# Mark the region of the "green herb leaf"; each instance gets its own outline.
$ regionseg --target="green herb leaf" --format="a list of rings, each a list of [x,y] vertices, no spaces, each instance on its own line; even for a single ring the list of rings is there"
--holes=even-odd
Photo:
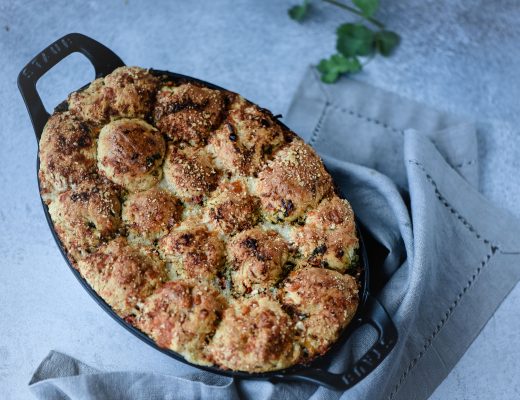
[[[380,54],[386,57],[390,56],[391,54],[400,43],[400,36],[394,32],[390,31],[384,31],[376,32],[375,38],[376,48],[379,50]]]
[[[397,33],[385,30],[385,25],[373,17],[380,6],[380,0],[354,0],[349,4],[336,0],[322,0],[363,19],[358,23],[346,23],[337,27],[337,39],[336,46],[338,53],[333,55],[329,58],[321,60],[317,67],[323,82],[328,83],[333,83],[343,74],[360,72],[363,66],[357,57],[374,55],[375,51],[386,57],[390,55],[400,43],[400,37]],[[303,2],[289,9],[288,13],[291,18],[299,22],[306,18],[310,10],[311,0],[299,0]],[[378,28],[376,32],[370,28],[372,25]]]
[[[331,84],[337,81],[339,77],[339,73],[336,71],[330,71],[322,73],[321,80],[325,83]]]
[[[353,2],[361,11],[364,17],[367,18],[372,17],[375,13],[379,7],[379,0],[353,0]]]
[[[300,5],[296,5],[290,8],[288,11],[289,16],[294,20],[300,22],[306,17],[309,11],[310,7],[310,0],[304,0],[302,4]]]
[[[339,26],[337,30],[337,42],[336,47],[338,51],[346,57],[359,56],[365,56],[371,54],[374,48],[374,32],[365,26],[357,24],[347,23]]]
[[[341,74],[348,73],[354,73],[358,72],[362,69],[362,65],[356,57],[352,57],[348,58],[344,56],[339,54],[335,54],[328,59],[324,59],[319,63],[317,67],[318,71],[322,73],[321,77],[322,81],[326,83],[332,83],[336,81]]]

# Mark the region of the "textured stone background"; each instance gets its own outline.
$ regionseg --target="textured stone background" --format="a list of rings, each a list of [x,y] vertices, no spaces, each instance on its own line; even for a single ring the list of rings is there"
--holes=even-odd
[[[153,2],[64,0],[52,1],[0,1],[0,213],[0,385],[4,399],[22,399],[30,396],[26,386],[34,369],[50,349],[56,349],[108,370],[129,369],[178,373],[189,369],[144,345],[117,325],[85,293],[68,270],[55,245],[46,224],[38,196],[35,171],[36,145],[31,126],[15,84],[18,72],[35,54],[60,36],[75,31],[90,35],[114,50],[128,64],[167,69],[202,78],[236,91],[276,113],[284,113],[307,66],[330,54],[334,46],[334,28],[350,17],[316,0],[317,7],[313,17],[301,26],[287,19],[286,10],[293,1],[157,1]],[[520,4],[514,0],[495,1],[431,0],[382,0],[381,19],[403,36],[403,44],[391,59],[375,59],[357,78],[439,108],[455,112],[483,122],[479,134],[481,179],[480,188],[486,197],[520,217],[520,130],[514,127],[520,122]],[[432,399],[511,399],[520,397],[520,319],[518,315],[520,292],[518,285],[487,325],[463,358],[434,394]],[[68,92],[91,80],[94,72],[82,55],[73,55],[49,73],[38,86],[49,109],[63,99]]]

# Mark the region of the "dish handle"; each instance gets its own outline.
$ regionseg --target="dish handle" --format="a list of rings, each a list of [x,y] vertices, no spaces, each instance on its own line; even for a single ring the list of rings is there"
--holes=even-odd
[[[362,319],[361,325],[367,323],[373,326],[377,331],[379,337],[369,350],[357,361],[344,372],[339,374],[330,372],[326,370],[318,368],[308,368],[286,375],[280,377],[281,380],[291,380],[315,383],[329,388],[335,390],[340,390],[344,391],[352,387],[366,377],[386,358],[396,344],[398,337],[398,333],[394,324],[386,310],[374,296],[369,295],[366,304],[366,316]]]
[[[118,67],[125,65],[123,61],[113,52],[105,46],[94,40],[84,35],[77,33],[70,33],[57,40],[35,56],[20,72],[18,78],[18,86],[30,116],[37,139],[39,141],[44,127],[50,115],[46,110],[36,88],[37,81],[49,70],[67,56],[73,53],[78,52],[82,54],[91,62],[95,69],[96,78],[104,76],[108,74]]]

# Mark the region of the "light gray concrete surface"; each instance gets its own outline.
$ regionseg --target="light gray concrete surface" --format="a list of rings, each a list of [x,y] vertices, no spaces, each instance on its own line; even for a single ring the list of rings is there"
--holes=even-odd
[[[202,78],[236,91],[277,113],[284,113],[307,66],[330,54],[334,46],[334,28],[350,17],[316,0],[315,15],[300,26],[287,18],[286,10],[293,1],[151,1],[19,1],[0,0],[0,382],[0,399],[22,399],[30,397],[27,384],[33,371],[50,349],[57,349],[106,370],[131,369],[178,373],[189,369],[144,345],[112,321],[85,293],[68,270],[48,230],[38,196],[35,165],[37,147],[31,126],[15,84],[18,72],[35,54],[60,36],[75,31],[90,35],[113,49],[128,64],[167,69]],[[479,135],[481,178],[481,191],[497,204],[520,216],[520,131],[516,126],[520,121],[520,22],[520,5],[517,1],[409,0],[398,1],[382,0],[381,19],[403,36],[403,43],[393,58],[373,60],[357,78],[439,108],[463,114],[486,123]],[[433,395],[432,399],[511,399],[520,397],[520,290],[518,284],[452,372]],[[80,55],[74,55],[51,71],[38,85],[49,108],[65,98],[66,94],[92,78],[92,69]]]

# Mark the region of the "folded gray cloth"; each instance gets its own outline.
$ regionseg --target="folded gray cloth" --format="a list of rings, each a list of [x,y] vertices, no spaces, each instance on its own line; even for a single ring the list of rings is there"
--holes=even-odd
[[[233,380],[204,372],[196,375],[179,377],[138,372],[100,372],[60,353],[53,352],[43,361],[30,382],[31,391],[40,399],[171,399],[192,398],[211,399],[247,397],[253,399],[283,398],[288,399],[426,399],[453,367],[500,303],[520,278],[520,223],[514,217],[490,204],[477,190],[478,174],[477,144],[474,124],[347,78],[331,86],[321,84],[314,70],[310,68],[296,95],[286,120],[288,125],[312,144],[323,158],[343,194],[348,198],[361,222],[389,252],[376,273],[379,298],[391,315],[399,330],[399,340],[393,351],[375,371],[352,389],[343,393],[308,384]],[[368,329],[362,329],[347,342],[334,359],[330,368],[336,372],[342,371],[367,349],[372,336]]]

